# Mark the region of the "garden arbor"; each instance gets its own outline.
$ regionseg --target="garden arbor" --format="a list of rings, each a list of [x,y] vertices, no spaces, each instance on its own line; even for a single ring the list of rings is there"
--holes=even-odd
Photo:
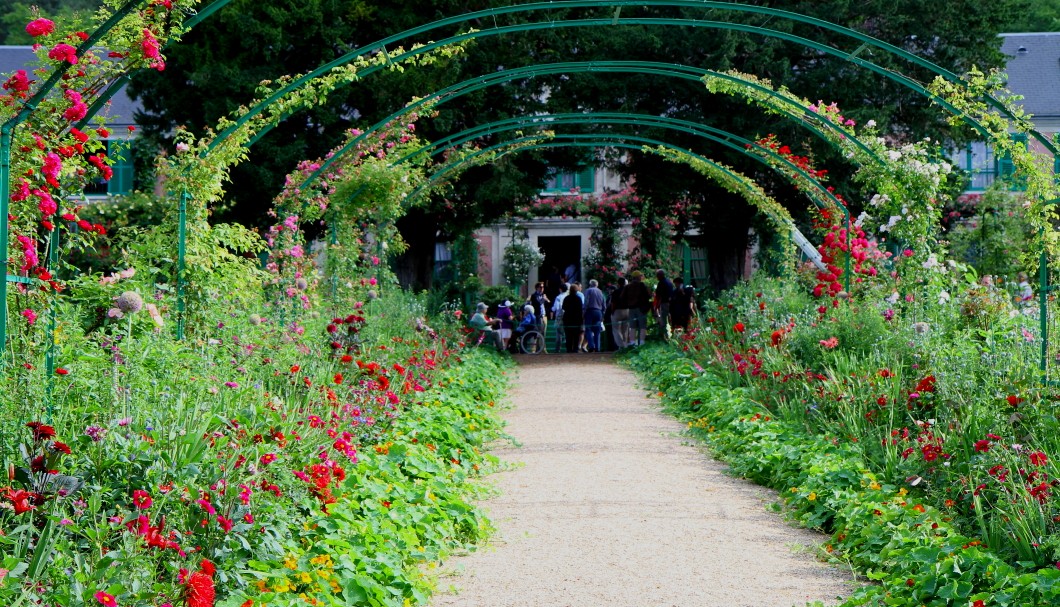
[[[571,0],[556,2],[525,3],[462,14],[410,29],[357,49],[305,75],[291,79],[226,125],[201,153],[203,161],[209,162],[211,157],[242,130],[240,145],[250,145],[256,134],[313,101],[312,94],[298,100],[298,92],[353,61],[363,61],[356,75],[358,79],[449,46],[522,32],[541,32],[563,28],[640,26],[649,27],[692,27],[739,31],[795,44],[878,74],[938,103],[944,110],[961,118],[988,138],[996,141],[1000,134],[976,114],[933,92],[914,78],[883,67],[866,59],[866,50],[884,53],[935,75],[957,87],[965,86],[958,76],[904,50],[845,27],[789,11],[735,3],[694,0],[615,0],[605,1]],[[10,166],[6,159],[10,149],[10,133],[32,114],[36,104],[30,101],[20,114],[4,125],[0,164],[0,205],[0,248],[7,250],[7,209]],[[763,25],[701,19],[621,15],[624,8],[651,7],[702,10],[707,13],[762,17]],[[854,48],[840,49],[787,31],[765,27],[774,21],[803,24],[843,37]],[[474,19],[493,23],[492,27],[459,33],[405,50],[395,50],[398,43],[458,27]],[[0,290],[0,342],[6,343],[7,309],[7,290],[9,282],[27,282],[27,277],[14,275],[7,269]],[[594,69],[660,73],[664,67],[626,64],[601,64]],[[453,95],[501,80],[484,77],[480,83],[462,83],[438,92],[438,96]],[[551,69],[565,72],[593,66],[526,67],[521,75],[545,74]],[[981,101],[1005,118],[1012,118],[1012,112],[1001,102],[987,95]],[[497,20],[507,15],[546,16],[543,20],[503,25]],[[703,76],[707,71],[696,72],[686,66],[664,68],[681,77]],[[203,9],[196,18],[205,18],[225,6],[228,0],[216,0]],[[609,10],[609,16],[570,17],[567,11],[596,10]],[[219,159],[218,172],[238,161],[238,154],[230,150]],[[1032,128],[1028,133],[1050,152],[1057,153],[1053,143]],[[115,22],[145,1],[132,0],[113,14]],[[104,37],[109,28],[106,23],[80,48],[79,53]],[[806,109],[792,106],[789,118],[807,124]],[[62,75],[58,70],[46,86],[38,91],[34,99],[43,98]],[[822,127],[814,129],[819,135],[832,128],[818,116],[813,118]],[[763,92],[759,83],[738,83],[734,76],[733,83]],[[857,140],[850,131],[838,133],[839,139]],[[100,101],[115,89],[114,85],[99,96]],[[339,78],[328,86],[342,86]],[[93,112],[100,108],[98,100],[91,108]],[[327,94],[327,86],[315,94]],[[715,78],[726,76],[713,72]],[[376,58],[374,64],[365,58]]]

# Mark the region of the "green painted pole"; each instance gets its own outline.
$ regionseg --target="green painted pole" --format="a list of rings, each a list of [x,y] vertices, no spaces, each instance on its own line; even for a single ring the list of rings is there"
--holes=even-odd
[[[177,275],[177,311],[178,315],[177,326],[177,339],[182,340],[184,336],[185,312],[184,290],[185,286],[185,275],[187,226],[187,203],[189,195],[185,187],[180,196],[178,210],[178,252]]]
[[[1049,380],[1047,368],[1048,368],[1048,338],[1047,307],[1048,273],[1047,266],[1048,258],[1044,245],[1040,253],[1039,268],[1039,316],[1041,341],[1040,364],[1041,380],[1043,384],[1047,384]],[[1039,235],[1044,236],[1044,229]]]
[[[53,420],[54,408],[53,394],[56,374],[57,317],[55,301],[49,307],[48,345],[46,354],[45,367],[47,378],[45,399],[46,403],[47,417],[49,423]],[[48,270],[54,272],[58,261],[58,250],[60,243],[60,232],[59,223],[54,223],[49,242],[48,265]]]
[[[0,370],[4,367],[6,360],[7,315],[8,267],[9,206],[10,145],[11,146],[13,123],[7,123],[0,127],[0,258],[2,258],[3,279],[0,283],[0,351],[4,352],[0,359]]]

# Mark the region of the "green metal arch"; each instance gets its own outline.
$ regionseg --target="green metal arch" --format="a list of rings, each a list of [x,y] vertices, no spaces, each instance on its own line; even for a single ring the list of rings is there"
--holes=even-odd
[[[558,124],[576,124],[588,121],[598,124],[639,125],[664,128],[687,133],[714,141],[769,166],[762,157],[747,152],[748,148],[754,148],[771,157],[814,184],[820,195],[842,211],[848,219],[849,212],[831,191],[795,164],[775,152],[752,141],[723,130],[689,121],[659,116],[610,112],[552,114],[526,116],[502,120],[476,126],[451,136],[426,145],[394,161],[392,165],[401,164],[428,151],[432,157],[446,150],[486,134],[506,132],[522,128],[533,127],[547,128]],[[613,136],[626,137],[626,134],[593,134],[597,136]],[[510,145],[510,142],[502,142],[498,145]],[[817,204],[819,199],[809,196]],[[721,167],[711,160],[712,165]]]
[[[524,77],[573,72],[591,72],[653,74],[698,81],[705,76],[712,76],[733,81],[758,91],[764,92],[801,111],[803,115],[823,121],[827,127],[851,141],[877,162],[883,161],[858,138],[850,136],[826,116],[815,113],[799,105],[768,87],[729,74],[692,66],[657,62],[627,61],[591,61],[543,64],[507,70],[469,79],[442,89],[408,105],[367,128],[362,134],[348,142],[332,156],[322,162],[320,167],[304,179],[300,187],[306,188],[344,154],[385,125],[436,100],[439,104],[487,87]],[[790,112],[784,112],[790,119],[807,128],[831,145],[826,135],[813,124]]]
[[[964,83],[958,76],[932,63],[894,46],[846,27],[796,13],[772,8],[703,0],[562,0],[551,2],[528,3],[467,13],[422,25],[356,49],[296,79],[267,97],[214,139],[210,149],[281,97],[298,88],[312,79],[367,53],[374,51],[386,53],[386,46],[413,36],[446,26],[499,15],[559,9],[615,7],[617,12],[611,18],[554,20],[509,26],[499,26],[457,35],[396,55],[391,59],[403,59],[447,45],[477,38],[519,32],[574,27],[629,25],[665,25],[735,30],[782,39],[843,59],[884,76],[934,101],[984,134],[988,134],[981,125],[929,91],[912,79],[859,57],[858,53],[866,46],[874,47],[919,66],[956,83]],[[619,12],[623,6],[667,6],[751,13],[783,18],[820,27],[860,42],[862,46],[850,53],[799,36],[762,27],[733,23],[696,19],[640,18],[620,19]],[[1058,153],[1052,141],[1033,129],[1030,134],[1051,152]],[[1014,117],[1001,102],[989,96],[985,100],[1008,118]],[[383,68],[373,66],[361,72],[362,77]]]

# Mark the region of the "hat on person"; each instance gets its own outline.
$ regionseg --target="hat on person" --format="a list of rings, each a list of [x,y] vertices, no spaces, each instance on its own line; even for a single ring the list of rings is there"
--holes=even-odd
[[[501,305],[504,307],[510,307],[512,306],[512,302],[510,300],[506,299]]]
[[[479,302],[476,306],[476,310],[484,310],[488,309],[488,307],[485,303],[481,302]]]
[[[639,270],[635,270],[631,275],[632,278],[637,279],[643,278],[643,273]]]

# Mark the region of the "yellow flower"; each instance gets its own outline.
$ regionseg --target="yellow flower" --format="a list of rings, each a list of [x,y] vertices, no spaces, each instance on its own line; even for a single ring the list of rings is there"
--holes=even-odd
[[[908,490],[904,487],[899,490],[898,495],[902,497],[906,496],[908,494]]]
[[[869,488],[873,490],[880,490],[881,486],[877,482],[873,481],[874,482],[870,483]]]
[[[298,576],[301,582],[307,584],[312,582],[312,577],[310,573],[306,572],[299,572]]]
[[[284,566],[289,569],[294,570],[298,567],[297,559],[292,556],[288,556],[284,562]]]
[[[815,501],[817,497],[815,492],[811,492],[807,497],[808,500],[811,501]]]
[[[792,493],[796,493],[798,492],[798,488],[796,487],[792,487],[788,490]]]

